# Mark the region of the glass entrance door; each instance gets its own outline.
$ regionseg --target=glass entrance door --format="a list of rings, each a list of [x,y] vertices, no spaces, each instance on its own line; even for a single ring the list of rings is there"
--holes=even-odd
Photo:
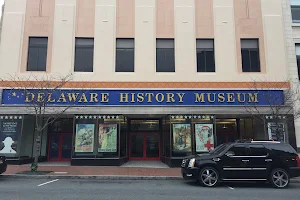
[[[160,158],[160,153],[159,148],[160,144],[159,133],[131,133],[130,140],[130,159],[133,160],[159,160]]]
[[[49,139],[48,156],[48,160],[51,161],[70,161],[71,157],[72,145],[72,134],[50,134]]]

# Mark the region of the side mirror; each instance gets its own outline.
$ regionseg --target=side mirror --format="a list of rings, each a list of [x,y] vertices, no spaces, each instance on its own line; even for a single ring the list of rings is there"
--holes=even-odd
[[[234,152],[230,151],[228,151],[225,155],[229,157],[231,157],[235,155]]]

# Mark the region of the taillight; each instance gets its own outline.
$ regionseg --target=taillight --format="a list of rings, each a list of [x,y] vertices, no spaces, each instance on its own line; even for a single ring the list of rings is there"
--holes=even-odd
[[[300,167],[300,157],[298,155],[297,158],[298,167]]]

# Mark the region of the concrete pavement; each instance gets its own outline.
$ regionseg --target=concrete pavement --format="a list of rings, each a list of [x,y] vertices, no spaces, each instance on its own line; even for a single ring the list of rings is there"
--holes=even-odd
[[[245,183],[225,184],[215,188],[207,188],[201,187],[194,182],[179,180],[167,180],[151,181],[142,180],[138,181],[112,180],[93,180],[55,179],[51,180],[35,179],[7,179],[1,176],[0,181],[0,199],[3,200],[42,200],[62,200],[92,200],[96,199],[107,200],[153,200],[157,199],[164,200],[181,200],[185,199],[194,200],[255,200],[292,200],[299,199],[300,184],[291,184],[288,189],[275,189],[266,184]]]

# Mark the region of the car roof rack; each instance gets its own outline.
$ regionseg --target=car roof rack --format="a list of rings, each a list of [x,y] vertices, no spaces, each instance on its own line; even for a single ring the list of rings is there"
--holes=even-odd
[[[282,143],[281,141],[269,140],[260,140],[246,139],[239,139],[234,142],[239,143]]]
[[[257,143],[255,142],[260,143],[283,143],[281,141],[269,140],[259,140],[255,141],[257,140],[252,140],[251,143]]]

